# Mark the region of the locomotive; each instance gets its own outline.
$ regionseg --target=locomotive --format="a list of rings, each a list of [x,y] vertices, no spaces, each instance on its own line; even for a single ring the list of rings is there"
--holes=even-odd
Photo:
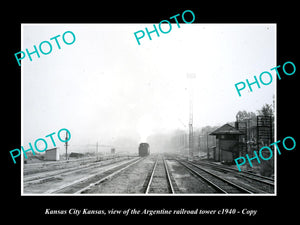
[[[140,143],[138,150],[139,152],[139,156],[142,157],[148,156],[150,153],[150,147],[148,143]]]

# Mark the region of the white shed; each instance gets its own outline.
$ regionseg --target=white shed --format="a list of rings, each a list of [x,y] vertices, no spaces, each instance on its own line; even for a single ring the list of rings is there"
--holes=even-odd
[[[46,150],[44,160],[49,161],[58,161],[59,159],[59,152],[57,148],[54,148]]]

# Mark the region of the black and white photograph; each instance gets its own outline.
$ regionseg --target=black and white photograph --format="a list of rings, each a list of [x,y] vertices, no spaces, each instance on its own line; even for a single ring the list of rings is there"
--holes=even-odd
[[[165,22],[156,26],[152,24],[22,24],[22,48],[18,61],[22,66],[22,155],[22,195],[29,195],[276,195],[276,151],[257,152],[259,148],[275,143],[276,125],[276,72],[272,68],[276,67],[276,24],[199,24],[180,21],[179,25]],[[292,72],[292,65],[286,65],[286,71]],[[161,31],[171,30],[168,34]]]
[[[4,69],[2,83],[2,144],[2,172],[3,220],[13,223],[81,223],[114,224],[135,222],[142,223],[184,223],[189,222],[217,224],[269,224],[286,219],[296,221],[299,209],[297,205],[297,181],[299,154],[296,143],[298,131],[297,84],[297,5],[290,2],[197,2],[194,6],[175,3],[134,2],[113,2],[111,7],[108,2],[85,2],[34,3],[30,2],[6,4],[3,15],[2,53]]]

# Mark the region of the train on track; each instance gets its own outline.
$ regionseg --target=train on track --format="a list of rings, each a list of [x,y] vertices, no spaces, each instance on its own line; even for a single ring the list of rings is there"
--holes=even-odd
[[[150,145],[147,143],[140,143],[138,150],[139,155],[140,157],[144,157],[150,155]]]

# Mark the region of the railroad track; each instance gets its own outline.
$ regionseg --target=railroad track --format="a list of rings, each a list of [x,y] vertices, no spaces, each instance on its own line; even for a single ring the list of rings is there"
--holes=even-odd
[[[94,174],[90,175],[67,184],[61,186],[55,189],[48,190],[45,194],[79,194],[87,192],[90,188],[103,182],[111,178],[129,167],[143,160],[143,158],[137,158],[139,159],[134,159],[117,166],[111,168],[103,172],[104,171]]]
[[[49,171],[45,172],[41,172],[33,175],[25,175],[23,179],[24,185],[34,184],[48,182],[46,181],[51,181],[57,179],[59,179],[61,175],[65,175],[63,176],[70,174],[80,171],[81,172],[87,170],[95,169],[101,167],[107,163],[108,162],[102,163],[97,162],[93,162],[87,165],[80,165],[74,168],[75,167],[61,169],[57,170]],[[120,161],[125,160],[125,157],[124,159],[120,159]]]
[[[146,186],[145,193],[146,194],[173,194],[175,193],[168,167],[164,158],[159,156],[158,156],[155,162],[149,179]]]
[[[209,171],[201,167],[200,166],[190,162],[178,160],[175,160],[178,162],[202,180],[204,181],[210,186],[215,189],[218,193],[229,194],[240,194],[238,193],[247,194],[252,194],[258,191],[254,189],[250,190],[249,189],[249,188],[242,187],[242,186],[232,182]]]
[[[252,181],[254,181],[261,185],[266,185],[272,189],[274,189],[274,179],[267,177],[251,173],[244,171],[239,171],[236,169],[231,168],[217,165],[213,163],[205,162],[199,162],[198,160],[197,164],[200,165],[208,166],[219,171],[226,173],[228,172],[233,174],[236,176],[248,179]]]
[[[72,168],[73,165],[78,165],[78,164],[82,165],[89,164],[95,162],[95,157],[88,157],[90,158],[76,159],[72,159],[67,161],[63,160],[59,161],[51,162],[48,161],[40,163],[24,164],[23,167],[23,172],[24,176],[29,176],[33,174],[47,172],[48,168],[50,168],[50,166],[53,170],[60,170],[65,169]]]
[[[101,166],[103,165],[97,165],[95,166],[96,163],[94,163],[87,165],[83,166],[79,166],[75,168],[69,168],[58,170],[46,172],[42,172],[37,174],[28,176],[24,176],[23,181],[25,186],[27,184],[41,183],[46,182],[49,180],[53,180],[57,178],[61,175],[66,175],[79,171],[83,171],[89,169],[93,169]]]

